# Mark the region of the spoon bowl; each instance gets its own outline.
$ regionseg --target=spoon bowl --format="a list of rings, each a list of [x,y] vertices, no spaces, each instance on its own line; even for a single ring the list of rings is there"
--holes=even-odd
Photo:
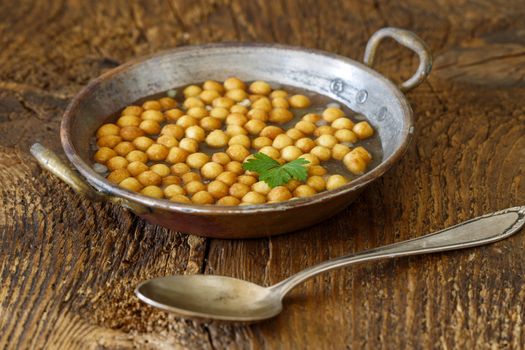
[[[253,283],[229,277],[206,275],[177,275],[153,279],[142,283],[137,287],[135,293],[141,300],[153,306],[187,317],[205,319],[212,319],[247,322],[270,318],[281,312],[282,308],[281,295],[275,290],[271,288],[266,288]]]

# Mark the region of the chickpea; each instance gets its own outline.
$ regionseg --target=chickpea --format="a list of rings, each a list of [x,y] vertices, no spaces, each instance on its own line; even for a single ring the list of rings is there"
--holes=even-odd
[[[271,91],[272,90],[270,84],[264,81],[254,81],[254,82],[250,84],[249,89],[250,92],[254,94],[264,95],[268,95]]]
[[[153,100],[148,100],[150,101],[145,101],[142,106],[143,109],[148,110],[161,110],[162,108],[161,104],[157,101]]]
[[[119,127],[134,126],[136,127],[139,126],[142,120],[138,116],[130,115],[123,115],[117,120],[117,124]]]
[[[132,177],[128,177],[119,182],[119,186],[127,190],[134,192],[139,192],[142,188],[143,187],[137,179]]]
[[[184,115],[184,113],[182,110],[178,109],[171,109],[165,112],[164,111],[164,115],[168,121],[177,121],[180,117]]]
[[[334,135],[338,140],[340,142],[357,143],[358,139],[356,135],[353,131],[345,129],[341,129],[336,131]]]
[[[146,151],[149,147],[155,143],[155,141],[148,137],[144,136],[141,136],[133,140],[132,145],[133,143],[134,148],[138,149],[142,151]]]
[[[268,121],[269,117],[268,113],[267,111],[262,109],[254,108],[255,109],[251,109],[247,114],[250,119],[255,120],[259,120],[263,122],[264,122]]]
[[[133,127],[131,126],[129,127],[125,127],[121,129],[120,130],[120,135],[124,141],[132,141],[136,138],[142,136],[145,134],[143,130],[137,127]]]
[[[242,126],[236,125],[228,125],[226,129],[226,134],[231,137],[235,136],[236,135],[247,135],[248,133]]]
[[[193,181],[201,182],[201,178],[199,174],[193,172],[190,172],[183,174],[182,177],[183,182],[187,184]]]
[[[340,108],[334,107],[329,107],[324,110],[322,114],[323,119],[330,123],[334,121],[339,118],[344,117],[344,113]]]
[[[309,152],[314,155],[321,161],[326,161],[330,159],[331,157],[331,151],[329,148],[322,146],[316,146]]]
[[[211,132],[210,132],[206,138],[205,141],[207,145],[214,148],[218,148],[226,146],[228,144],[229,138],[224,131],[220,130],[215,130]]]
[[[199,147],[199,145],[198,141],[192,138],[184,138],[180,140],[179,145],[178,147],[190,153],[194,153],[198,151]]]
[[[209,162],[205,164],[204,164],[200,170],[201,173],[204,178],[209,179],[214,179],[220,174],[224,171],[223,166],[217,163],[213,162]]]
[[[206,189],[206,185],[205,185],[201,182],[197,180],[193,180],[195,181],[190,181],[185,184],[184,186],[184,190],[185,190],[187,194],[192,195],[201,191],[205,191]]]
[[[326,183],[322,176],[321,176],[313,175],[315,176],[310,176],[307,180],[306,184],[318,192],[324,191],[326,188]]]
[[[242,89],[231,89],[233,90],[228,90],[225,95],[227,97],[237,102],[241,102],[242,101],[248,97],[248,94]]]
[[[179,143],[175,137],[168,135],[162,135],[157,138],[157,143],[163,145],[168,148],[178,146]]]
[[[244,126],[244,127],[248,132],[248,133],[252,135],[256,135],[260,133],[266,126],[266,124],[262,121],[254,119],[252,119],[247,122]]]
[[[242,126],[247,123],[248,119],[247,117],[241,114],[231,113],[226,119],[226,124],[229,125],[235,125]]]
[[[272,106],[271,100],[266,97],[261,97],[251,103],[251,107],[255,109],[259,109],[263,110],[268,113],[272,111],[273,107]]]
[[[204,118],[200,120],[200,125],[204,130],[209,131],[220,129],[222,125],[222,121],[220,119],[212,117],[204,117]]]
[[[186,162],[190,167],[195,169],[199,169],[205,164],[209,161],[209,157],[207,154],[200,152],[196,153],[194,153],[189,155],[186,160]]]
[[[337,143],[338,141],[335,137],[335,136],[327,134],[325,134],[320,136],[315,140],[317,145],[325,147],[330,149],[334,147]]]
[[[184,115],[177,120],[176,125],[181,127],[185,129],[191,126],[195,126],[199,124],[198,118],[197,120],[196,118],[186,115]]]
[[[308,138],[300,138],[295,142],[295,146],[297,146],[303,153],[307,153],[311,151],[316,145],[314,141]]]
[[[293,191],[293,195],[300,198],[309,197],[316,194],[316,190],[313,188],[307,185],[300,185]]]
[[[112,148],[122,141],[121,137],[117,135],[106,135],[99,138],[98,138],[97,142],[97,146],[101,147],[105,147]]]
[[[243,173],[244,171],[244,169],[242,167],[242,163],[241,163],[238,161],[232,160],[232,161],[228,163],[225,167],[225,170],[231,172],[236,173],[234,174],[239,175]]]
[[[292,195],[287,187],[283,186],[278,186],[270,190],[267,196],[268,200],[274,202],[280,202],[288,200],[293,197],[292,196]]]
[[[141,173],[145,171],[149,170],[149,168],[145,163],[138,161],[129,162],[129,163],[127,167],[128,172],[133,176],[137,176]]]
[[[191,171],[190,167],[185,163],[179,163],[172,165],[170,168],[172,173],[178,176],[181,176]]]
[[[252,184],[251,189],[256,192],[266,195],[271,191],[271,187],[264,181],[259,181]]]
[[[138,106],[130,105],[131,106],[127,106],[122,112],[122,115],[130,115],[141,116],[139,115],[143,112],[143,108]]]
[[[217,176],[216,180],[224,183],[229,186],[233,185],[237,180],[237,176],[236,173],[229,171],[225,171],[218,176]]]
[[[317,127],[313,122],[305,121],[306,120],[302,120],[295,124],[295,128],[307,135],[313,134]]]
[[[176,202],[177,203],[190,204],[191,202],[191,200],[187,197],[183,195],[175,195],[171,197],[170,196],[170,201]]]
[[[159,102],[163,110],[165,110],[176,107],[177,105],[177,101],[170,97],[164,97],[159,99]]]
[[[291,106],[290,105],[287,99],[282,97],[276,97],[271,100],[272,106],[275,108],[283,108],[287,109]]]
[[[130,174],[126,169],[120,168],[122,169],[117,169],[112,171],[107,177],[108,181],[113,182],[111,183],[119,184],[124,180],[128,178],[130,178]]]
[[[119,135],[120,131],[120,127],[114,124],[110,123],[106,124],[105,124],[98,128],[96,135],[98,137],[100,137],[110,135]]]
[[[290,179],[286,185],[285,183],[285,187],[291,192],[293,192],[296,188],[302,184],[299,180],[294,179]]]
[[[151,197],[155,198],[160,199],[164,198],[164,194],[162,189],[160,187],[152,185],[151,185],[143,188],[140,192],[142,194]]]
[[[141,173],[136,177],[139,182],[144,186],[155,185],[160,185],[162,181],[162,180],[161,176],[154,172],[150,170],[148,170]]]
[[[103,164],[104,164],[109,160],[112,158],[117,156],[117,152],[112,149],[108,147],[102,147],[94,154],[93,159],[97,162]]]
[[[170,198],[176,195],[183,195],[185,194],[185,190],[180,186],[176,184],[172,184],[164,188],[164,195],[169,198]]]
[[[207,186],[207,190],[215,199],[219,199],[224,197],[228,195],[229,187],[224,183],[220,181],[214,180],[216,181],[211,181]]]
[[[115,146],[113,150],[119,155],[122,156],[127,156],[131,151],[135,150],[135,146],[131,142],[123,141],[125,142],[121,142]]]
[[[247,193],[242,197],[242,201],[243,203],[254,204],[262,204],[266,202],[266,196],[254,191],[251,191]]]
[[[149,120],[154,121],[158,123],[162,123],[165,119],[163,113],[157,110],[145,110],[141,115],[142,120]]]
[[[367,163],[368,163],[372,160],[372,156],[364,147],[360,146],[359,146],[355,148],[354,148],[352,152],[359,154],[363,160]]]
[[[305,115],[304,115],[302,119],[304,121],[314,123],[314,124],[321,120],[323,118],[319,115],[314,113],[309,113]]]
[[[336,129],[332,128],[333,127],[326,125],[325,125],[318,127],[314,132],[314,136],[319,137],[319,136],[327,134],[328,135],[334,135],[336,131]]]
[[[158,163],[159,164],[153,164],[150,168],[150,170],[156,173],[162,177],[168,176],[171,172],[170,168],[167,165]]]
[[[286,98],[288,97],[288,93],[284,90],[275,90],[270,93],[270,97],[274,99],[277,98]]]
[[[331,123],[331,126],[335,129],[339,130],[342,129],[346,129],[350,130],[354,127],[354,123],[348,118],[344,117],[342,117],[335,120]]]
[[[208,80],[203,83],[203,89],[206,90],[211,91],[215,91],[219,93],[223,93],[224,91],[224,87],[219,83],[215,81],[211,80]]]
[[[266,146],[271,146],[273,142],[270,138],[263,136],[255,138],[252,142],[252,147],[258,150]]]
[[[267,137],[273,140],[274,139],[279,135],[284,133],[283,129],[282,129],[279,127],[270,125],[270,126],[265,127],[260,133],[260,136]]]
[[[244,184],[240,183],[235,183],[229,187],[229,193],[230,195],[239,199],[243,198],[250,190],[250,187]]]
[[[348,182],[346,178],[344,176],[337,174],[333,175],[331,175],[326,182],[326,189],[329,190],[333,190],[344,185]]]
[[[284,148],[281,152],[281,157],[286,161],[291,161],[296,159],[302,155],[303,154],[301,150],[297,147],[292,145]]]
[[[211,160],[216,163],[223,165],[225,165],[231,161],[230,157],[224,152],[217,152],[212,155]]]
[[[190,85],[183,89],[183,94],[186,98],[191,97],[195,97],[199,95],[202,91],[202,90],[199,86],[195,85]]]
[[[251,186],[255,183],[257,182],[257,178],[253,176],[249,175],[241,175],[237,177],[237,182],[245,184],[249,186]]]
[[[292,108],[305,108],[309,107],[311,103],[309,98],[306,96],[298,94],[298,95],[291,96],[289,99],[289,102]]]
[[[236,206],[240,204],[240,200],[232,196],[226,196],[219,199],[216,204],[226,206]]]
[[[260,153],[263,153],[272,158],[277,160],[278,159],[280,158],[281,154],[281,152],[275,148],[271,146],[265,146],[260,149],[259,150]]]
[[[233,113],[235,113],[245,115],[248,113],[248,108],[242,105],[238,104],[236,104],[230,108],[230,112]]]
[[[220,107],[228,109],[232,107],[235,103],[235,101],[230,98],[226,97],[221,97],[214,99],[212,102],[212,106],[215,107]]]
[[[178,140],[180,140],[184,135],[184,128],[178,125],[170,124],[166,124],[161,130],[161,134],[163,135],[167,135],[172,136]]]
[[[162,178],[162,186],[166,187],[172,185],[179,185],[181,184],[181,180],[178,176],[172,175],[168,175]]]
[[[292,129],[287,130],[286,135],[293,139],[294,141],[304,137],[305,136],[302,132],[295,128],[290,128]]]
[[[202,107],[193,107],[189,109],[188,109],[186,113],[188,115],[197,119],[201,119],[207,116],[208,115],[208,111],[206,108]]]
[[[223,85],[226,90],[242,89],[245,90],[246,88],[245,83],[241,80],[236,77],[229,77],[231,78],[227,78],[224,82]]]
[[[352,152],[350,152],[343,158],[343,162],[348,170],[353,174],[358,175],[359,175],[363,174],[366,170],[367,164],[363,158],[356,153]]]
[[[187,110],[194,107],[203,107],[205,106],[203,101],[199,98],[194,96],[186,98],[186,99],[183,103],[183,107]]]
[[[247,157],[250,155],[250,151],[245,147],[241,145],[235,144],[237,145],[232,145],[227,148],[226,152],[231,159],[237,161],[241,162]]]
[[[166,156],[166,161],[170,163],[180,163],[185,162],[188,155],[187,151],[179,147],[172,147],[169,151],[167,158]]]
[[[129,163],[124,157],[120,156],[115,156],[107,161],[106,164],[107,168],[110,170],[124,169],[127,167]]]
[[[352,131],[356,134],[359,139],[365,139],[370,137],[374,134],[374,130],[373,129],[367,121],[361,121],[354,125],[352,129]]]
[[[207,90],[205,89],[200,93],[199,98],[207,104],[211,104],[214,99],[221,97],[220,93],[218,91],[214,90]]]
[[[213,204],[215,200],[214,199],[212,195],[206,191],[199,191],[193,195],[191,199],[193,203],[204,205],[208,205]]]
[[[196,125],[188,127],[185,131],[185,137],[193,139],[197,141],[197,142],[201,142],[204,141],[205,137],[205,133],[204,129],[197,125]]]
[[[158,122],[151,120],[145,120],[140,123],[139,128],[142,129],[145,133],[153,135],[155,134],[159,134],[161,130],[160,124]]]
[[[314,165],[319,165],[320,163],[319,158],[316,156],[312,154],[308,153],[304,154],[297,158],[301,158],[307,160],[309,163],[304,166],[308,167]]]
[[[169,151],[169,149],[165,146],[161,144],[152,144],[146,151],[147,157],[148,155],[149,160],[154,161],[160,161],[165,160],[168,155]]]
[[[221,107],[214,107],[210,112],[210,116],[216,118],[220,120],[225,120],[226,118],[229,114],[230,113],[228,109]]]
[[[280,108],[274,108],[270,113],[269,121],[283,124],[281,123],[286,123],[293,119],[293,114],[288,109]]]
[[[229,146],[236,145],[241,145],[247,149],[249,149],[251,145],[251,141],[249,137],[245,135],[236,135],[231,138],[230,139],[228,143]]]
[[[346,154],[350,152],[350,148],[348,146],[341,144],[336,144],[332,149],[332,158],[336,160],[342,160]]]
[[[327,171],[323,166],[319,165],[314,165],[309,167],[308,168],[308,175],[311,176],[321,176],[327,174]]]
[[[131,163],[131,162],[138,161],[144,163],[145,163],[148,161],[148,157],[145,152],[144,152],[137,150],[132,150],[126,155],[126,159]]]

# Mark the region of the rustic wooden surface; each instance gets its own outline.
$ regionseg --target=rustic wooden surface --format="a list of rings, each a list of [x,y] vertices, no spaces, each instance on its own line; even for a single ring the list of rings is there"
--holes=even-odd
[[[505,241],[477,249],[365,265],[318,276],[292,293],[282,314],[271,321],[248,326],[193,323],[153,309],[139,302],[131,293],[138,281],[159,275],[201,272],[234,276],[269,285],[305,267],[342,254],[410,238],[489,212],[525,203],[525,8],[521,0],[435,1],[246,1],[242,0],[128,1],[4,1],[0,4],[0,347],[12,349],[37,348],[60,349],[196,348],[395,349],[516,349],[525,345],[525,236],[523,232]],[[423,37],[435,54],[435,68],[429,80],[408,95],[416,116],[416,140],[401,163],[364,193],[350,208],[323,224],[298,232],[269,239],[239,241],[207,240],[152,226],[116,206],[95,204],[80,198],[54,177],[40,170],[27,151],[36,140],[60,152],[58,129],[61,115],[70,98],[92,78],[132,57],[182,45],[232,40],[275,42],[319,48],[360,60],[367,38],[377,29],[388,25],[409,28]],[[384,42],[376,68],[396,80],[407,78],[417,65],[417,58],[391,42]]]

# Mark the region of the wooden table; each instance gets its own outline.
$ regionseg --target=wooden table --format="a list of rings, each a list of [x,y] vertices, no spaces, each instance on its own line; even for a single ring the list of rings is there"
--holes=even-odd
[[[169,274],[207,273],[233,276],[268,285],[312,264],[344,254],[414,237],[489,212],[525,203],[525,7],[521,1],[485,0],[472,4],[453,1],[208,1],[39,1],[0,1],[0,309],[0,348],[158,349],[177,348],[211,349],[234,348],[303,349],[418,348],[469,349],[521,348],[525,342],[525,236],[524,232],[502,242],[476,249],[369,264],[324,274],[296,289],[287,301],[284,312],[273,320],[249,326],[194,323],[148,307],[133,297],[133,288],[143,279]],[[408,95],[416,117],[416,139],[399,165],[372,186],[348,209],[326,222],[306,230],[267,239],[227,241],[198,238],[148,224],[115,205],[93,203],[78,196],[50,174],[42,171],[28,153],[29,146],[37,141],[61,152],[58,131],[61,115],[71,97],[93,77],[136,56],[184,45],[231,40],[276,42],[322,49],[360,60],[369,35],[385,25],[408,28],[419,34],[430,46],[435,56],[434,70],[428,81]],[[418,60],[407,50],[385,40],[376,68],[396,81],[410,77]]]

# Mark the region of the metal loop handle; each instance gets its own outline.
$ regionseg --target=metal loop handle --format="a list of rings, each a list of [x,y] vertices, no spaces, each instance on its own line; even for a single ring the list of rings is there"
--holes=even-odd
[[[364,57],[364,63],[369,66],[373,65],[378,45],[384,38],[389,37],[393,39],[400,44],[414,51],[419,57],[419,65],[417,70],[412,77],[399,85],[400,90],[404,92],[411,90],[421,84],[430,73],[432,66],[432,57],[428,47],[421,38],[411,31],[390,27],[379,29],[371,36],[366,46]]]
[[[79,194],[88,198],[93,201],[98,202],[109,201],[113,203],[121,205],[131,210],[137,214],[142,214],[150,211],[145,206],[128,200],[124,198],[109,195],[97,190],[87,183],[79,174],[64,163],[56,154],[39,143],[36,143],[31,146],[30,151],[32,155],[36,158],[41,167],[47,170],[67,184]]]

